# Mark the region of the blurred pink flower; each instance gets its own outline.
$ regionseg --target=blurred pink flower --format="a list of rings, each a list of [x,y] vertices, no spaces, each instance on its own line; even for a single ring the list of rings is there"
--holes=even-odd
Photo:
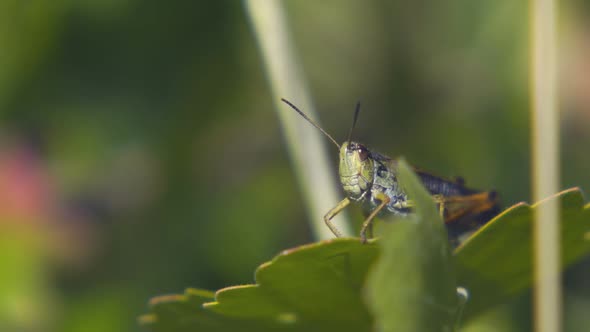
[[[0,222],[22,221],[27,222],[48,222],[55,202],[54,188],[51,184],[50,175],[35,151],[24,144],[14,144],[0,148]]]

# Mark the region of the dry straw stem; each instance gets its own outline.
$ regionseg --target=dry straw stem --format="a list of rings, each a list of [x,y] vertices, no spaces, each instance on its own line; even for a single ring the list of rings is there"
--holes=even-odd
[[[535,202],[559,191],[559,119],[557,111],[556,80],[556,4],[554,0],[531,0],[532,36],[532,67],[531,74],[533,145],[533,195]],[[558,200],[551,200],[537,208],[535,235],[535,301],[534,318],[535,330],[541,332],[560,332],[562,327],[561,286],[559,264],[560,257]]]
[[[302,70],[296,57],[296,51],[291,41],[281,1],[257,0],[246,0],[245,5],[260,51],[270,84],[277,114],[286,137],[288,150],[291,156],[303,194],[309,218],[312,222],[312,228],[316,239],[327,239],[335,237],[323,223],[323,216],[340,201],[340,195],[337,186],[335,175],[335,167],[330,164],[329,153],[335,152],[326,150],[325,139],[320,133],[280,100],[285,98],[291,101],[312,118],[317,119],[312,104]],[[334,219],[345,236],[351,234],[348,227],[347,218],[342,213]]]

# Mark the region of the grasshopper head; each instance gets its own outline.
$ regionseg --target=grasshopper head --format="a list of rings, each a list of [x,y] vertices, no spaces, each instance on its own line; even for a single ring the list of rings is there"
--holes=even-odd
[[[373,166],[374,161],[370,156],[370,152],[364,145],[354,142],[344,142],[340,148],[340,157],[339,170],[340,180],[344,190],[349,198],[356,200],[360,199],[365,192],[370,188],[373,178],[374,171]]]
[[[357,200],[361,199],[365,193],[369,190],[372,184],[374,171],[373,167],[374,161],[371,157],[369,150],[361,144],[351,141],[352,133],[356,123],[360,109],[360,102],[357,103],[353,119],[353,123],[350,130],[347,141],[340,146],[335,139],[294,105],[285,99],[281,99],[312,125],[322,132],[340,151],[339,175],[341,183],[346,194],[350,199]]]

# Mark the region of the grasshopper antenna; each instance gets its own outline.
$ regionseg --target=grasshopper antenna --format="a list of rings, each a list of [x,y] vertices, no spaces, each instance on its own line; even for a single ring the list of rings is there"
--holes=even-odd
[[[355,127],[358,117],[359,112],[360,114],[360,101],[358,101],[356,105],[355,111],[351,128],[350,128],[347,140],[348,144],[350,144],[352,136],[353,131]]]
[[[283,98],[281,98],[281,100],[292,108],[311,124],[318,129],[335,144],[338,149],[340,149],[340,146],[335,139],[317,124],[312,120],[304,113],[300,110],[297,107],[287,100]]]

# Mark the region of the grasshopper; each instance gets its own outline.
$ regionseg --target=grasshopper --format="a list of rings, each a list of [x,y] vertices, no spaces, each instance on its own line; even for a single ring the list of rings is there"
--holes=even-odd
[[[293,109],[311,124],[322,132],[339,150],[339,178],[346,197],[341,201],[324,216],[325,223],[336,237],[342,237],[341,233],[331,219],[344,209],[352,202],[362,204],[366,216],[360,231],[360,238],[362,243],[366,243],[369,238],[373,237],[373,224],[375,217],[388,215],[406,216],[411,213],[413,204],[396,178],[397,161],[386,156],[368,149],[365,145],[351,140],[353,130],[356,124],[360,110],[360,103],[357,103],[351,128],[347,140],[340,144],[329,134],[294,105],[285,99],[280,99]],[[430,193],[438,206],[439,211],[447,226],[450,241],[456,246],[463,236],[475,230],[484,224],[499,212],[498,198],[495,191],[480,191],[467,188],[462,178],[448,179],[436,176],[418,169],[414,168],[423,185]]]

